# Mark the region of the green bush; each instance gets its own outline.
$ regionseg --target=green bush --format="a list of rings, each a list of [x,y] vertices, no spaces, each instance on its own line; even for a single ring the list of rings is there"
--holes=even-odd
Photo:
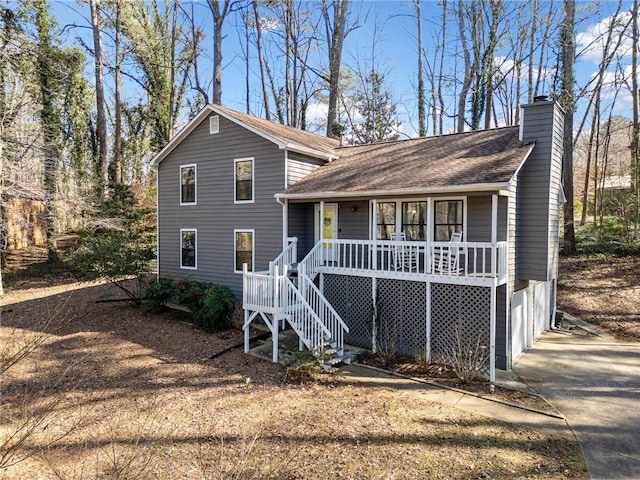
[[[184,279],[176,281],[170,279],[162,278],[151,280],[145,285],[143,293],[145,305],[151,308],[156,308],[172,303],[185,307],[192,313],[193,322],[200,327],[209,332],[215,332],[231,327],[231,318],[236,306],[236,298],[229,288],[212,284],[203,283],[188,279]]]
[[[625,255],[636,255],[640,254],[640,242],[632,240],[632,236],[626,227],[616,219],[611,217],[604,220],[602,224],[590,224],[580,227],[576,231],[576,248],[579,254],[602,254]]]
[[[173,280],[165,278],[155,279],[147,281],[142,290],[142,296],[144,305],[150,308],[155,309],[165,306],[171,301],[174,295],[175,289]]]

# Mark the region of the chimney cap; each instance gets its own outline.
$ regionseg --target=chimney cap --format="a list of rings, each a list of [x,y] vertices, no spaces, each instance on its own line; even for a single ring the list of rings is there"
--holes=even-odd
[[[534,102],[535,103],[540,102],[544,102],[548,101],[548,96],[546,95],[537,95],[539,96],[535,96],[533,100]]]

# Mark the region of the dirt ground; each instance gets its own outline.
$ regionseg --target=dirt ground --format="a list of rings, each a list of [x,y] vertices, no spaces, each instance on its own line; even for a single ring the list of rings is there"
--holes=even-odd
[[[558,309],[571,314],[585,321],[603,328],[622,340],[640,341],[640,257],[621,257],[598,255],[600,256],[561,258],[558,294]]]
[[[319,382],[289,384],[284,367],[243,354],[241,347],[211,361],[211,355],[242,340],[241,331],[232,330],[213,335],[200,331],[177,315],[152,313],[126,303],[95,303],[95,299],[119,296],[110,285],[77,285],[54,275],[46,288],[41,280],[29,286],[28,276],[13,275],[1,303],[0,352],[5,360],[25,345],[35,348],[2,373],[0,413],[0,478],[67,479],[322,479],[334,477],[366,479],[511,479],[516,478],[545,479],[588,478],[577,443],[535,431],[520,428],[438,404],[422,401],[391,390],[365,387],[334,375]]]

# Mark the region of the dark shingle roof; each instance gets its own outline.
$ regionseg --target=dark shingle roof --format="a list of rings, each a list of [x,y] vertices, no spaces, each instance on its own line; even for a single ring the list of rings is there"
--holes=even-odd
[[[284,144],[291,145],[295,145],[325,153],[332,156],[336,156],[336,150],[339,146],[339,141],[335,139],[314,134],[309,132],[245,114],[216,104],[211,104],[212,108],[235,119],[240,122],[271,137]]]
[[[531,149],[531,145],[518,140],[519,127],[507,127],[497,129],[349,147],[337,148],[339,159],[320,168],[285,191],[284,195],[311,195],[325,193],[347,193],[437,189],[443,187],[503,183],[510,180]]]

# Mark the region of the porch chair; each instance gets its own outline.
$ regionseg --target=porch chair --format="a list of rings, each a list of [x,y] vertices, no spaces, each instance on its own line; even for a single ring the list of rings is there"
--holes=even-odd
[[[417,271],[417,257],[415,249],[405,245],[394,245],[391,250],[392,260],[392,265],[395,270],[400,270]],[[391,241],[400,242],[406,242],[406,236],[404,232],[391,232],[390,237]]]
[[[434,247],[433,266],[433,272],[445,275],[457,275],[464,271],[463,267],[460,264],[460,258],[462,250],[459,244],[462,240],[463,231],[452,233],[449,246],[444,247]]]

